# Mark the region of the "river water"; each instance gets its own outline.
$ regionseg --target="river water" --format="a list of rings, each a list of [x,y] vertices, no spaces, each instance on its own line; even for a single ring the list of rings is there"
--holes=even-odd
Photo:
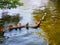
[[[48,41],[46,40],[44,40],[44,38],[41,34],[40,37],[37,33],[36,35],[36,32],[43,32],[40,28],[36,29],[29,28],[29,30],[28,30],[24,28],[22,28],[21,32],[19,29],[11,31],[11,32],[8,31],[4,33],[5,38],[3,42],[3,43],[0,44],[1,45],[48,45]],[[20,21],[18,22],[20,23],[22,23],[20,24],[25,25],[28,21],[29,25],[33,25],[35,23],[32,12],[34,11],[34,9],[38,8],[40,6],[48,5],[47,4],[48,1],[46,0],[22,0],[20,1],[24,3],[24,5],[20,7],[19,7],[16,9],[7,10],[11,13],[15,13],[13,12],[18,13],[20,13],[20,17],[21,16],[24,18]],[[43,9],[43,8],[42,7],[42,9]],[[7,39],[7,37],[8,37],[8,38]]]

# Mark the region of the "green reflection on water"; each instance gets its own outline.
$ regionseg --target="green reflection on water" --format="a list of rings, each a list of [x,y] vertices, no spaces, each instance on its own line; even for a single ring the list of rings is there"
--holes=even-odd
[[[20,14],[18,14],[13,16],[7,15],[3,15],[1,19],[0,20],[0,28],[3,28],[7,26],[5,25],[12,24],[16,24],[23,18],[18,15]]]
[[[44,10],[40,10],[40,12],[38,8],[38,10],[33,12],[33,13],[35,16],[34,15],[35,20],[39,20],[43,15],[45,15],[46,12],[46,16],[44,20],[44,22],[43,20],[40,26],[40,28],[42,28],[45,33],[46,31],[46,38],[48,39],[49,43],[49,45],[60,45],[60,35],[59,37],[60,33],[60,7],[59,3],[60,5],[60,0],[56,0],[52,1],[53,6],[49,4],[51,3],[50,1],[47,7],[46,6]]]

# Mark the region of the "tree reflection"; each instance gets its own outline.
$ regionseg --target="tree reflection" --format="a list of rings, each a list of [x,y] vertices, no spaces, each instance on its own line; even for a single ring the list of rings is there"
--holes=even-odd
[[[7,24],[15,24],[19,22],[19,21],[23,18],[18,15],[20,14],[15,14],[11,16],[11,14],[10,16],[7,12],[3,12],[2,15],[2,17],[0,19],[0,28],[4,28],[5,27],[9,25]]]

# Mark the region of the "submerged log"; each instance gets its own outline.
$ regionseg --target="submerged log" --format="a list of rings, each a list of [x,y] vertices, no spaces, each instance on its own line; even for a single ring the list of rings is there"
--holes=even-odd
[[[40,19],[38,19],[40,20],[36,22],[33,26],[29,26],[29,23],[28,23],[25,25],[21,25],[21,23],[13,25],[11,25],[6,28],[4,28],[0,29],[0,33],[3,33],[7,30],[12,31],[14,28],[15,30],[20,29],[21,31],[21,28],[27,28],[25,29],[33,28],[37,29],[39,27],[45,16],[45,15]]]
[[[35,28],[35,29],[39,27],[41,23],[44,19],[46,15],[45,15],[40,19],[32,26],[31,27],[31,28]]]
[[[18,25],[17,23],[17,28],[21,30],[21,28],[22,28],[26,27],[22,25],[21,24],[20,22]]]
[[[30,27],[33,28],[38,28],[40,25],[40,21],[36,22],[33,26]]]

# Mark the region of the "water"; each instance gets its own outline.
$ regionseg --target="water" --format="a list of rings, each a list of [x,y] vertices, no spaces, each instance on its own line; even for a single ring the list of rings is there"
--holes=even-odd
[[[8,31],[4,33],[4,36],[6,36],[2,44],[0,44],[0,45],[48,45],[48,43],[47,40],[44,40],[44,37],[42,36],[37,35],[36,32],[44,32],[42,30],[38,28],[38,29],[32,29],[32,28],[29,28],[29,30],[25,29],[25,28],[22,28],[22,30],[21,31],[18,28],[17,31],[16,30],[14,30],[10,32]],[[12,13],[12,14],[13,12],[20,13],[20,16],[22,16],[24,18],[21,21],[18,22],[21,23],[22,25],[25,25],[28,21],[29,25],[33,25],[35,22],[33,18],[33,14],[32,13],[34,11],[33,9],[38,8],[39,6],[42,6],[45,5],[47,1],[46,2],[44,2],[44,0],[21,0],[24,3],[24,5],[20,7],[17,8],[17,9],[11,9],[11,10],[7,10]],[[45,3],[45,4],[42,4],[42,2]],[[7,38],[8,36],[9,38]],[[42,5],[39,4],[42,4]],[[41,1],[43,1],[41,2]],[[15,10],[17,10],[15,11]],[[41,2],[41,3],[40,2]]]

